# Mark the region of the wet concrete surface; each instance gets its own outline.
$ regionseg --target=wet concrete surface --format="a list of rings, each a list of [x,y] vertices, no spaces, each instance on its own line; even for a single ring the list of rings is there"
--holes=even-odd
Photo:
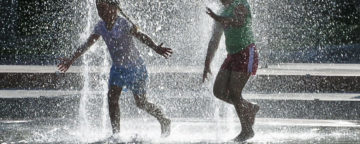
[[[268,93],[295,93],[299,92],[312,93],[324,92],[325,93],[333,92],[342,93],[360,93],[360,64],[322,64],[300,63],[288,63],[284,64],[271,65],[258,69],[257,76],[251,78],[246,86],[244,90],[249,92]],[[77,66],[71,67],[67,73],[58,73],[55,66],[36,66],[14,65],[0,65],[0,89],[28,89],[37,90],[41,89],[46,90],[80,90],[85,86],[84,81],[87,80],[91,89],[101,90],[104,87],[99,84],[99,80],[106,83],[108,74],[110,68],[94,66],[86,67]],[[200,90],[204,90],[201,79],[203,70],[203,66],[185,66],[163,67],[149,66],[148,68],[150,81],[149,88],[154,89],[165,88],[163,89]]]
[[[257,116],[263,118],[285,118],[308,119],[319,119],[356,120],[360,119],[360,101],[358,98],[360,94],[352,93],[353,94],[330,93],[291,93],[269,94],[265,94],[243,93],[244,98],[259,104],[261,108]],[[91,109],[95,114],[102,112],[103,102],[106,97],[106,92],[102,91],[56,91],[50,90],[46,91],[32,90],[0,90],[0,119],[26,119],[49,118],[73,118],[78,114],[82,96],[87,99],[87,104],[95,106]],[[178,91],[174,90],[170,91],[149,91],[148,96],[148,100],[161,106],[165,109],[166,114],[173,118],[203,118],[212,117],[215,111],[235,113],[231,105],[224,103],[217,99],[208,91]],[[126,117],[141,117],[142,113],[139,113],[131,92],[127,91],[122,93],[120,100],[120,104],[122,112]]]
[[[121,105],[124,116],[122,120],[122,134],[110,138],[109,120],[98,119],[98,109],[89,114],[96,119],[84,126],[84,119],[78,118],[79,110],[79,101],[81,93],[75,89],[81,89],[81,79],[73,79],[80,75],[82,67],[75,67],[67,74],[55,73],[57,67],[51,66],[31,66],[27,67],[21,66],[0,66],[0,74],[14,82],[10,85],[6,79],[1,80],[0,101],[0,143],[165,143],[232,143],[230,140],[238,134],[241,128],[231,107],[215,99],[207,88],[200,84],[201,68],[182,67],[164,69],[154,68],[149,68],[150,74],[155,74],[151,79],[166,78],[162,81],[152,82],[149,94],[149,100],[167,107],[167,113],[174,121],[172,126],[173,132],[169,138],[160,138],[159,124],[153,119],[136,108],[131,96],[127,91],[121,98]],[[280,143],[284,144],[295,143],[358,143],[360,139],[359,121],[360,117],[359,93],[360,67],[356,64],[343,64],[339,65],[327,64],[284,64],[271,66],[265,69],[260,69],[257,77],[252,78],[247,87],[247,91],[255,93],[244,93],[245,97],[260,104],[262,108],[259,113],[259,117],[255,126],[256,136],[246,143]],[[96,91],[86,92],[95,105],[100,103],[99,98],[105,91]],[[274,93],[256,93],[258,88],[267,89]],[[102,68],[90,68],[91,72],[100,72]],[[11,85],[18,86],[4,90],[4,87],[11,87]],[[322,91],[330,91],[333,93],[317,93]],[[293,92],[282,93],[288,89]],[[71,89],[74,91],[67,91],[63,89]],[[28,88],[20,91],[19,88]],[[29,85],[16,85],[25,83]],[[100,78],[96,76],[92,79]],[[103,75],[99,77],[105,79]]]
[[[173,143],[228,143],[235,143],[230,141],[239,133],[241,128],[238,122],[234,119],[173,119],[171,135],[167,138],[160,138],[160,125],[153,119],[122,119],[121,133],[111,137],[109,126],[101,127],[93,126],[89,128],[80,127],[81,122],[76,120],[58,119],[20,120],[16,121],[8,120],[0,120],[0,143],[160,143],[164,144]],[[255,137],[245,143],[279,143],[283,144],[300,143],[317,143],[321,144],[334,143],[346,143],[353,144],[360,142],[360,125],[359,121],[325,120],[286,119],[257,119],[254,129],[256,133]]]
[[[265,67],[260,67],[257,73],[259,75],[308,75],[331,76],[360,76],[360,64],[343,64],[321,63],[283,63],[281,64],[277,64],[269,65]],[[50,65],[41,66],[39,65],[0,65],[0,73],[54,73],[58,71],[56,66]],[[165,67],[149,66],[148,69],[150,73],[203,73],[203,67],[199,66],[183,66]],[[68,71],[68,73],[78,73],[82,72],[85,67],[81,66],[72,66]],[[93,73],[98,73],[104,71],[104,67],[96,66],[89,66],[89,71]]]

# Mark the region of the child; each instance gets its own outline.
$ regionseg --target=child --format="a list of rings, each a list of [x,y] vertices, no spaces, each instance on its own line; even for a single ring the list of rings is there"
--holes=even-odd
[[[221,37],[224,31],[226,43],[226,48],[228,55],[219,71],[215,81],[213,91],[215,96],[221,100],[230,104],[234,105],[242,127],[241,133],[233,140],[237,142],[246,141],[254,136],[254,132],[252,128],[255,118],[255,116],[259,109],[259,106],[246,101],[242,96],[242,91],[251,74],[255,75],[257,67],[257,59],[258,55],[256,50],[254,38],[251,26],[251,16],[250,7],[247,0],[221,0],[221,1],[225,8],[221,15],[216,15],[212,10],[208,8],[207,13],[210,16],[215,20],[215,24],[212,37],[210,41],[206,58],[203,79],[204,82],[207,77],[207,73],[211,73],[210,68],[210,64],[218,47]]]
[[[135,46],[132,37],[132,35],[161,55],[167,58],[172,54],[172,49],[163,47],[162,44],[156,45],[150,37],[137,30],[136,27],[122,11],[119,6],[119,2],[112,0],[96,0],[96,3],[98,14],[103,21],[97,23],[93,32],[82,46],[80,46],[71,59],[61,58],[62,62],[58,66],[60,71],[66,72],[73,62],[79,57],[88,49],[102,36],[109,50],[112,61],[112,66],[110,72],[108,97],[109,111],[112,129],[113,133],[120,133],[120,120],[119,97],[124,86],[133,92],[136,104],[139,108],[144,110],[154,117],[160,122],[161,128],[161,133],[164,138],[170,135],[170,127],[171,121],[165,117],[161,109],[157,106],[147,101],[146,96],[146,81],[148,74],[143,60],[140,56],[139,52]],[[118,16],[119,11],[125,18]]]

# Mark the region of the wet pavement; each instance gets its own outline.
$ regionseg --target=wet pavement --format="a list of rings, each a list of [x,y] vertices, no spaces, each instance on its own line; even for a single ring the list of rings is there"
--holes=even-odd
[[[303,75],[326,76],[360,76],[360,64],[334,64],[304,63],[284,63],[282,64],[277,64],[271,65],[264,67],[260,67],[257,73],[259,75]],[[56,66],[21,65],[0,65],[0,73],[57,73],[58,71]],[[147,70],[151,73],[203,73],[203,66],[181,66],[165,67],[149,66]],[[68,73],[81,73],[85,67],[79,66],[72,66],[68,71]],[[87,68],[89,68],[89,72],[96,73],[104,71],[104,67],[96,66],[91,66]]]
[[[16,121],[12,120],[4,120],[0,121],[0,143],[165,143],[234,143],[229,140],[235,137],[240,130],[240,126],[235,119],[178,119],[173,119],[172,130],[172,134],[167,138],[160,138],[160,131],[159,124],[153,119],[122,119],[121,133],[110,138],[110,131],[109,126],[101,127],[93,126],[90,128],[81,127],[81,122],[75,120],[57,119],[43,119],[41,120],[20,120]],[[360,125],[359,121],[325,120],[286,119],[262,119],[258,119],[254,128],[256,134],[254,138],[246,142],[249,143],[279,143],[283,144],[296,143],[318,143],[322,144],[333,143],[356,143],[360,141]]]
[[[0,119],[0,144],[5,143],[165,143],[233,143],[229,141],[238,134],[241,128],[231,107],[218,102],[197,79],[202,72],[201,67],[178,67],[171,68],[165,68],[149,67],[149,72],[164,78],[166,72],[169,77],[166,82],[160,81],[158,85],[154,80],[151,84],[155,86],[149,94],[149,99],[161,105],[168,106],[167,113],[173,117],[172,134],[167,138],[160,138],[160,126],[156,121],[148,116],[141,117],[144,113],[139,112],[129,94],[124,93],[122,99],[123,107],[122,112],[127,115],[122,120],[121,134],[110,137],[109,119],[104,122],[104,118],[90,122],[85,119],[77,119],[81,91],[74,90],[70,91],[64,90],[50,89],[39,83],[40,88],[36,87],[29,90],[21,90],[17,88],[0,90],[0,99],[3,103],[0,112],[4,112]],[[356,64],[279,64],[260,69],[255,80],[264,83],[260,78],[267,79],[267,86],[288,89],[300,88],[307,86],[316,87],[309,82],[313,82],[322,86],[313,90],[318,91],[325,87],[323,83],[316,82],[314,77],[312,80],[310,76],[320,76],[326,84],[330,83],[329,88],[333,93],[315,93],[307,87],[305,88],[306,92],[299,90],[285,93],[281,92],[267,93],[245,93],[244,97],[259,103],[264,108],[259,111],[259,117],[254,128],[256,133],[255,137],[246,143],[279,143],[283,144],[296,143],[325,143],[358,143],[360,139],[360,122],[358,122],[360,97],[357,80],[360,75],[360,65]],[[19,85],[18,81],[33,81],[37,83],[45,81],[36,79],[42,77],[47,73],[52,73],[50,80],[57,80],[52,78],[61,77],[54,66],[0,66],[0,72],[11,77],[19,73],[19,78],[14,85]],[[96,95],[104,95],[104,90],[87,92],[94,104],[102,103]],[[31,117],[3,118],[16,112],[33,113]],[[291,83],[287,81],[275,82],[270,78],[281,79],[275,75],[286,76],[292,76],[283,78],[297,84],[289,87]],[[68,73],[81,73],[82,67],[72,67]],[[103,67],[90,67],[89,71],[94,73],[103,71]],[[172,74],[180,76],[176,80],[184,80],[182,84],[178,81],[171,83],[165,83],[175,78]],[[322,77],[330,77],[342,82],[336,85],[336,81],[332,82]],[[337,88],[350,93],[334,93]],[[98,110],[91,113],[96,119]],[[48,114],[56,113],[59,114],[51,118]],[[28,110],[24,108],[27,101],[29,101]],[[25,77],[26,74],[37,74],[39,75]],[[341,78],[353,79],[354,81],[345,81]],[[296,76],[304,77],[303,83]],[[354,87],[352,91],[345,89],[350,86]],[[188,82],[184,77],[195,81]],[[8,81],[3,81],[4,85],[8,85]],[[136,114],[136,118],[128,118]],[[164,91],[164,89],[171,89],[171,91]],[[284,119],[292,116],[293,119]],[[41,113],[45,114],[39,119]],[[329,120],[317,120],[325,118]],[[259,85],[262,89],[266,87]],[[221,116],[222,112],[227,113]],[[52,81],[47,82],[57,84]],[[75,84],[70,83],[71,87]],[[191,78],[187,77],[193,74]],[[42,88],[46,90],[38,90]]]
[[[259,68],[256,76],[250,78],[249,82],[244,89],[245,92],[270,93],[360,93],[360,64],[323,64],[287,63],[285,64],[277,64]],[[67,73],[58,73],[56,66],[35,66],[13,65],[0,65],[0,89],[11,90],[18,90],[23,89],[30,90],[81,90],[87,83],[90,89],[99,90],[103,90],[108,79],[109,67],[105,66],[88,66],[90,67],[77,66],[71,67]],[[205,89],[202,79],[203,66],[172,66],[166,67],[148,66],[149,76],[149,89],[180,89],[183,91],[192,90],[197,91]]]
[[[360,93],[274,93],[270,94],[266,93],[267,94],[257,93],[244,93],[244,98],[252,100],[260,99],[279,100],[312,100],[335,101],[360,101]],[[74,91],[52,90],[0,90],[0,99],[21,98],[48,98],[65,97],[77,95],[81,95],[81,91]],[[191,98],[191,95],[187,95],[165,95],[162,97],[177,98]],[[87,93],[94,95],[98,94],[99,95],[103,93],[103,91],[90,91]]]
[[[261,106],[258,116],[262,118],[288,118],[305,119],[358,120],[360,115],[360,98],[359,100],[360,93],[287,93],[269,94],[243,93],[244,98],[257,103]],[[0,90],[0,119],[25,119],[48,118],[73,118],[78,114],[81,101],[81,95],[84,94],[84,101],[96,107],[90,109],[91,112],[97,113],[102,111],[103,102],[107,92],[101,91],[73,91],[41,90]],[[174,90],[170,91],[167,90],[163,91],[149,91],[147,96],[150,101],[164,107],[167,114],[173,118],[205,118],[212,117],[216,110],[223,112],[230,113],[234,113],[232,106],[222,102],[214,97],[209,91],[184,91]],[[121,108],[124,115],[134,117],[141,117],[142,113],[139,113],[131,92],[128,91],[121,94],[120,101]]]

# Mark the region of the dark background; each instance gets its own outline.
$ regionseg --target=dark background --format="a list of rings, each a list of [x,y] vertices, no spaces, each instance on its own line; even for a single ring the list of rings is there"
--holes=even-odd
[[[54,63],[53,58],[58,55],[64,52],[74,45],[74,40],[79,39],[77,34],[83,28],[78,25],[84,22],[83,14],[85,13],[76,9],[83,7],[85,3],[80,1],[70,0],[1,0],[1,20],[0,47],[1,63],[10,64],[49,64]]]
[[[306,0],[295,1],[291,0],[271,0],[267,1],[251,0],[255,23],[254,28],[257,34],[258,41],[265,42],[260,49],[266,63],[300,62],[321,63],[360,63],[360,0],[324,0],[320,1]],[[69,0],[1,0],[0,15],[0,55],[1,59],[0,64],[56,64],[55,58],[61,56],[72,53],[78,43],[79,35],[84,29],[87,15],[84,10],[87,5],[85,1]],[[157,40],[168,42],[178,53],[174,59],[166,64],[193,65],[202,65],[210,32],[208,27],[212,25],[205,22],[210,21],[204,13],[205,0],[195,2],[189,1],[165,1],[149,2],[145,0],[140,1],[128,1],[123,5],[127,13],[148,33]],[[206,31],[207,36],[203,36],[198,33]],[[152,62],[157,63],[154,59]]]
[[[267,29],[269,42],[268,45],[272,51],[270,54],[270,61],[277,62],[324,62],[347,63],[360,63],[360,57],[360,1],[356,0],[325,0],[319,1],[307,0],[293,1],[295,0],[286,1],[282,0],[281,2],[272,0],[268,3],[269,9],[269,18],[267,22],[271,28]]]

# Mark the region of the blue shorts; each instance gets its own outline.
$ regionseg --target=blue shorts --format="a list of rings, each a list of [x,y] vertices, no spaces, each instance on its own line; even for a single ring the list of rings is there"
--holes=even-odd
[[[148,77],[148,73],[146,69],[145,65],[141,65],[123,66],[119,66],[113,65],[110,71],[109,86],[117,86],[121,88],[125,87],[124,86],[128,89],[132,91],[134,95],[141,95],[146,93],[146,80]]]

